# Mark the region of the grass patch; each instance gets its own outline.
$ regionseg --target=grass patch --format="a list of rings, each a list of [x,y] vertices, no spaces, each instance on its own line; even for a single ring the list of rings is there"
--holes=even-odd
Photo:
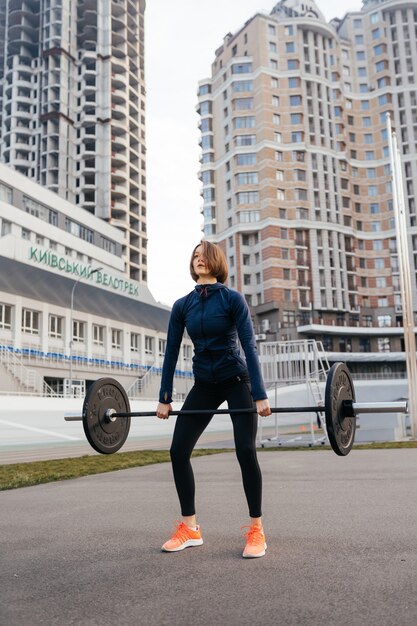
[[[97,455],[24,463],[0,465],[0,491],[69,479],[84,476],[105,473],[125,469],[170,461],[169,452],[165,450],[144,450],[106,455]],[[417,441],[406,441],[402,442],[386,442],[354,445],[354,450],[399,449],[412,448],[417,448]],[[331,450],[330,446],[315,445],[310,447],[306,446],[270,446],[260,449],[265,452],[282,451]],[[229,452],[232,449],[216,449],[196,449],[193,453],[193,457]]]
[[[169,451],[163,450],[142,450],[101,456],[87,456],[23,463],[0,465],[0,491],[46,483],[90,475],[110,472],[125,469],[170,461]],[[221,449],[198,449],[193,452],[193,457],[219,453],[225,451]]]

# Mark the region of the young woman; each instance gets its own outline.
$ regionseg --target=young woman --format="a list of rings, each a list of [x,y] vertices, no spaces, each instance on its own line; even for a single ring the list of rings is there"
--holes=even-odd
[[[195,410],[195,414],[178,415],[170,451],[175,483],[180,502],[182,518],[171,538],[162,546],[162,550],[172,552],[203,544],[201,529],[197,524],[194,499],[195,487],[190,458],[196,442],[211,420],[213,413],[199,413],[199,410],[217,409],[226,400],[230,409],[253,408],[253,413],[231,413],[237,458],[239,462],[250,516],[249,530],[245,534],[247,541],[243,554],[245,558],[261,557],[265,555],[266,543],[261,520],[262,478],[256,452],[257,414],[267,417],[271,412],[260,369],[250,314],[245,299],[237,292],[224,286],[228,272],[225,255],[218,246],[203,240],[193,251],[190,263],[190,274],[197,284],[194,291],[175,302],[170,317],[159,399],[156,414],[160,419],[167,419],[171,410],[173,377],[185,328],[194,345],[193,372],[195,380],[182,408],[186,410]],[[247,360],[242,358],[238,345],[238,338]]]

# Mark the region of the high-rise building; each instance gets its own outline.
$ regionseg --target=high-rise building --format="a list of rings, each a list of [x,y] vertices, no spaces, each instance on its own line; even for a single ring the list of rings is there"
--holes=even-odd
[[[242,291],[251,307],[259,340],[280,340],[313,337],[322,341],[332,360],[349,360],[353,371],[405,370],[400,281],[396,243],[387,128],[388,112],[396,129],[403,162],[406,206],[408,213],[414,303],[416,307],[417,237],[416,187],[417,173],[417,5],[416,1],[365,0],[362,9],[327,22],[314,1],[280,0],[269,14],[255,14],[236,34],[228,34],[215,54],[211,77],[199,82],[199,105],[201,140],[201,174],[205,236],[223,247],[230,264],[229,285]]]
[[[87,210],[117,227],[124,233],[123,254],[126,274],[133,280],[146,283],[147,275],[144,44],[144,22],[145,0],[75,0],[69,3],[58,0],[0,0],[0,160],[71,202]]]

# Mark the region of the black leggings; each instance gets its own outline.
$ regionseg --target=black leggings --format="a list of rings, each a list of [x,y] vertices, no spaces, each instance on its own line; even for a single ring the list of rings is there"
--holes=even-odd
[[[223,402],[227,401],[229,409],[254,407],[254,413],[236,413],[231,415],[233,426],[236,453],[241,469],[244,489],[249,509],[250,517],[261,517],[262,485],[262,477],[256,454],[257,413],[251,396],[249,381],[246,377],[236,376],[221,383],[214,384],[196,381],[189,393],[182,408],[186,410],[196,410],[195,414],[178,416],[176,422],[170,451],[175,483],[181,506],[181,512],[183,516],[190,516],[195,514],[195,485],[193,472],[190,460],[192,452],[197,441],[211,420],[214,413],[198,414],[198,409],[217,409]]]

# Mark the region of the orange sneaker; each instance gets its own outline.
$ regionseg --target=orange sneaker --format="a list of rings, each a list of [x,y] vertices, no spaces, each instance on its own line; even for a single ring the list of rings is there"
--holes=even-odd
[[[197,526],[197,530],[192,529],[182,522],[178,521],[176,528],[172,536],[168,541],[164,543],[161,549],[167,552],[173,552],[182,550],[188,547],[203,545],[203,540],[201,536],[201,530],[199,526]]]
[[[262,527],[255,525],[250,526],[243,526],[242,529],[249,528],[249,529],[244,535],[247,539],[246,545],[242,555],[245,558],[255,558],[264,556],[266,552],[267,545],[265,536]]]

